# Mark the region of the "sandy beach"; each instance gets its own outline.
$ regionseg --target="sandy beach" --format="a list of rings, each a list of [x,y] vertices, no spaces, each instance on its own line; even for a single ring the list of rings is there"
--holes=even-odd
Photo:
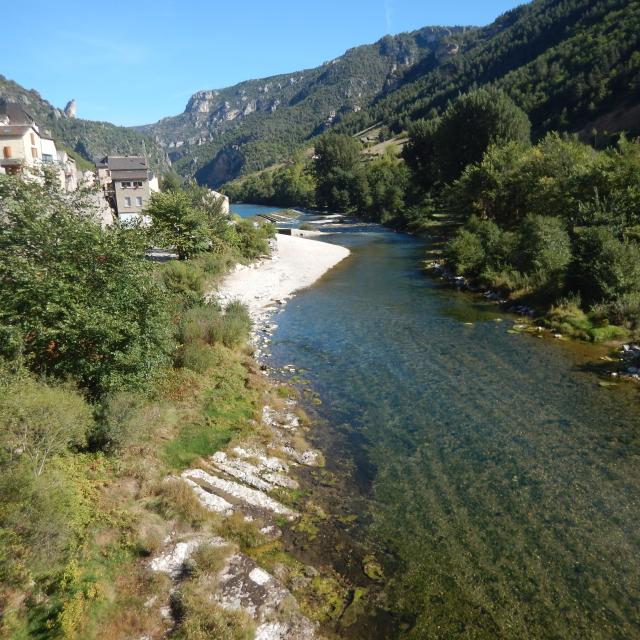
[[[309,286],[319,279],[322,275],[349,255],[349,250],[340,246],[299,237],[294,237],[278,234],[276,238],[277,248],[272,257],[247,266],[242,265],[224,279],[218,289],[217,295],[222,301],[239,300],[246,304],[254,318],[277,301],[284,301],[297,291]]]

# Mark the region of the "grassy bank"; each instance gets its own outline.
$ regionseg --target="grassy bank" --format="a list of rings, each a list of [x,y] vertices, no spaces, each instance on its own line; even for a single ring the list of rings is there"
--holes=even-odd
[[[148,233],[141,229],[99,228],[82,193],[70,198],[57,192],[54,186],[23,183],[16,178],[0,177],[0,194],[5,215],[0,224],[0,335],[0,637],[20,639],[157,637],[167,631],[152,602],[169,598],[169,580],[148,571],[148,559],[171,532],[190,530],[221,532],[241,545],[257,544],[259,536],[243,522],[221,520],[204,511],[193,495],[164,479],[194,461],[259,430],[261,409],[270,391],[250,356],[247,343],[251,323],[246,308],[234,302],[223,309],[205,302],[205,294],[237,261],[247,261],[268,250],[269,227],[221,224],[205,211],[196,211],[200,234],[211,239],[190,259],[160,265],[145,260]],[[234,635],[216,637],[248,637],[234,616],[212,609],[207,629],[222,628],[234,617]],[[198,638],[195,621],[186,613],[177,637]],[[198,594],[188,588],[182,604],[185,612],[198,610]],[[214,558],[203,559],[202,580],[214,570]]]

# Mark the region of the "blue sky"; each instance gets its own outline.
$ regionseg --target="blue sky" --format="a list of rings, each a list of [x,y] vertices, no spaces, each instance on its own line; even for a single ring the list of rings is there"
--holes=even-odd
[[[182,111],[190,95],[198,90],[225,87],[240,81],[312,67],[339,55],[352,46],[374,42],[387,33],[397,33],[431,25],[486,25],[503,12],[523,2],[516,0],[145,0],[113,0],[105,2],[30,0],[28,7],[19,2],[6,2],[0,11],[2,23],[13,27],[4,31],[0,73],[36,91],[60,108],[71,98],[77,99],[79,117],[126,125],[145,124]]]

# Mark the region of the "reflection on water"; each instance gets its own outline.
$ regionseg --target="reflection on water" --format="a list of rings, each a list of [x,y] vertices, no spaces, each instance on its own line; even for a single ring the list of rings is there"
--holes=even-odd
[[[374,544],[403,562],[392,581],[394,601],[415,614],[414,638],[544,638],[617,639],[640,638],[640,499],[640,426],[637,391],[629,388],[604,389],[585,371],[582,350],[508,333],[509,322],[495,322],[499,314],[464,295],[445,290],[418,271],[423,245],[397,233],[372,231],[333,235],[326,239],[349,246],[354,254],[315,286],[293,299],[279,318],[273,348],[274,364],[297,363],[324,401],[319,410],[330,426],[318,436],[329,453],[356,464],[354,491],[366,496],[370,518],[367,532]],[[360,637],[384,637],[370,631]]]

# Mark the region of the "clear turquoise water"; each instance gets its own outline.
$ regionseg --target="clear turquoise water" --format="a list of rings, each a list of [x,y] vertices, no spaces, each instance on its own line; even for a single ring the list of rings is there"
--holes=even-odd
[[[273,207],[260,205],[246,204],[239,204],[231,203],[230,210],[242,217],[250,217],[261,214],[273,213],[282,210],[282,207]]]
[[[375,229],[362,233],[343,233],[326,238],[350,247],[353,254],[315,286],[297,295],[280,315],[272,349],[274,365],[297,364],[324,402],[318,410],[327,423],[316,436],[330,458],[353,465],[352,492],[366,511],[364,535],[393,570],[388,584],[389,608],[410,613],[412,638],[613,639],[640,638],[640,396],[635,388],[599,388],[597,378],[585,369],[587,358],[580,348],[508,333],[509,322],[496,322],[496,313],[466,295],[445,290],[418,270],[424,246],[413,238]],[[356,638],[400,637],[399,629],[384,632],[371,625]]]

